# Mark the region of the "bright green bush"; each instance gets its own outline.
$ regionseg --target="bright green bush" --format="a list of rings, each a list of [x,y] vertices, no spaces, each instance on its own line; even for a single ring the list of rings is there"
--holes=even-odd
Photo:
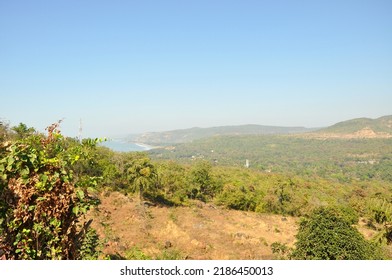
[[[253,188],[238,187],[230,185],[225,185],[222,192],[218,195],[217,199],[218,203],[226,206],[231,209],[241,210],[248,211],[255,211],[257,206],[260,202],[262,195],[260,192],[258,192]]]
[[[388,245],[392,243],[392,203],[385,199],[375,198],[377,199],[371,199],[368,203],[368,211],[370,212],[371,218],[375,220],[379,224],[383,225],[383,230],[376,236],[375,240],[382,244],[388,244]]]
[[[327,208],[321,208],[314,211],[310,217],[301,222],[297,238],[296,247],[292,255],[293,259],[313,260],[357,260],[380,259],[379,248],[364,239],[364,237],[352,226],[350,222],[335,210]]]
[[[157,166],[158,183],[160,187],[161,194],[166,200],[169,204],[174,205],[184,205],[188,199],[186,186],[187,184],[186,179],[187,176],[186,169],[182,166],[172,161],[166,162],[160,162]]]
[[[202,160],[197,162],[192,168],[189,175],[188,180],[188,188],[187,192],[189,198],[193,199],[197,199],[203,201],[207,201],[215,196],[215,194],[219,191],[219,187],[214,181],[212,174],[212,168],[211,164],[207,161]]]

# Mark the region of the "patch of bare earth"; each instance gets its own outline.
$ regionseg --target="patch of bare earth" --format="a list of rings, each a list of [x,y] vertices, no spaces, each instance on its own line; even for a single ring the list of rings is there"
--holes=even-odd
[[[298,229],[297,218],[222,209],[211,204],[196,202],[191,207],[181,207],[141,206],[138,201],[116,192],[111,192],[101,196],[101,205],[89,214],[94,219],[93,225],[104,242],[104,254],[125,256],[127,251],[136,246],[145,254],[153,257],[159,255],[163,250],[168,249],[178,251],[184,259],[214,259],[218,260],[233,259],[274,259],[270,246],[274,242],[286,243],[290,248],[294,245],[296,233]]]
[[[327,139],[377,139],[375,138],[381,139],[392,138],[392,134],[381,132],[376,132],[370,128],[366,127],[362,129],[353,133],[348,134],[340,133],[311,133],[305,134],[303,135],[307,138],[320,139],[324,140]]]

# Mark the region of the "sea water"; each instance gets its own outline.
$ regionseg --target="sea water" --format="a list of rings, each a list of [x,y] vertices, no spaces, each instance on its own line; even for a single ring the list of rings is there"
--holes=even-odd
[[[142,151],[146,151],[150,149],[150,147],[146,145],[123,141],[115,140],[109,140],[99,144],[105,147],[109,148],[114,151],[119,152],[131,152]]]

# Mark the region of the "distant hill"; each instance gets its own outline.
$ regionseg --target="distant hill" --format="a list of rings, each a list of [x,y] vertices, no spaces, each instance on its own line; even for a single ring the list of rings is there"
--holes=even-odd
[[[392,116],[384,116],[376,119],[364,118],[354,119],[346,121],[340,122],[336,124],[326,128],[317,131],[312,135],[319,135],[335,137],[350,138],[387,138],[392,137]]]
[[[239,125],[237,126],[225,126],[206,128],[193,127],[195,128],[177,130],[162,132],[150,132],[131,137],[130,140],[137,143],[137,142],[151,144],[169,144],[188,143],[195,140],[217,136],[253,135],[277,135],[284,134],[303,133],[316,130],[303,127],[283,127],[275,126],[253,125]]]
[[[340,122],[329,127],[320,129],[300,127],[293,127],[271,126],[250,124],[246,125],[228,126],[224,126],[205,128],[196,127],[187,129],[183,129],[161,132],[151,132],[129,136],[127,140],[137,143],[142,143],[154,145],[169,145],[192,142],[196,140],[219,136],[234,136],[257,135],[296,135],[301,134],[305,137],[308,138],[388,138],[392,137],[392,115],[382,117],[375,119],[365,118],[361,118]]]

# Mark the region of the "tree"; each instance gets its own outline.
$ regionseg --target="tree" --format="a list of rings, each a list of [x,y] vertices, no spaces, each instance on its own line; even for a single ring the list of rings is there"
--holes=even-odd
[[[156,191],[157,183],[157,173],[155,168],[148,157],[144,154],[140,154],[130,161],[127,170],[127,176],[132,187],[132,190],[138,193],[141,201],[145,197],[146,192],[153,193]]]
[[[211,175],[211,171],[212,167],[210,163],[206,161],[198,161],[194,166],[191,171],[189,180],[191,188],[189,193],[190,199],[198,199],[204,201],[213,196],[215,192],[214,187],[213,180]]]
[[[95,147],[93,140],[83,145],[78,144],[69,146],[66,139],[61,135],[57,123],[47,128],[49,136],[33,135],[13,143],[9,142],[3,147],[5,156],[0,160],[0,253],[7,259],[81,259],[85,257],[84,250],[88,248],[90,256],[93,248],[86,243],[86,236],[95,243],[94,238],[91,238],[90,221],[80,225],[77,220],[97,201],[90,195],[91,190],[89,187],[95,185],[96,179],[90,177],[79,180],[74,177],[72,167],[79,159],[88,156],[88,151]]]
[[[376,198],[369,201],[369,206],[368,206],[372,216],[376,222],[383,225],[383,230],[376,236],[376,240],[381,244],[385,243],[389,245],[392,243],[392,206],[391,202],[390,202],[385,199]]]
[[[0,143],[4,141],[6,139],[8,132],[8,128],[7,124],[2,121],[1,119],[0,122]]]
[[[327,208],[321,208],[314,211],[309,218],[302,221],[298,233],[296,247],[292,255],[293,259],[314,260],[358,260],[377,259],[381,258],[378,248],[364,239],[357,229],[352,226],[349,221],[340,215],[335,210]]]
[[[29,136],[29,135],[33,135],[31,134],[35,133],[35,129],[31,127],[29,129],[26,124],[22,123],[19,123],[19,125],[14,127],[12,127],[12,129],[16,134],[16,138],[19,139],[19,140]]]
[[[166,204],[175,204],[179,205],[184,203],[187,199],[186,188],[183,187],[186,185],[186,171],[184,167],[173,161],[169,161],[167,162],[160,162],[157,166],[157,172],[159,188],[162,193]]]

